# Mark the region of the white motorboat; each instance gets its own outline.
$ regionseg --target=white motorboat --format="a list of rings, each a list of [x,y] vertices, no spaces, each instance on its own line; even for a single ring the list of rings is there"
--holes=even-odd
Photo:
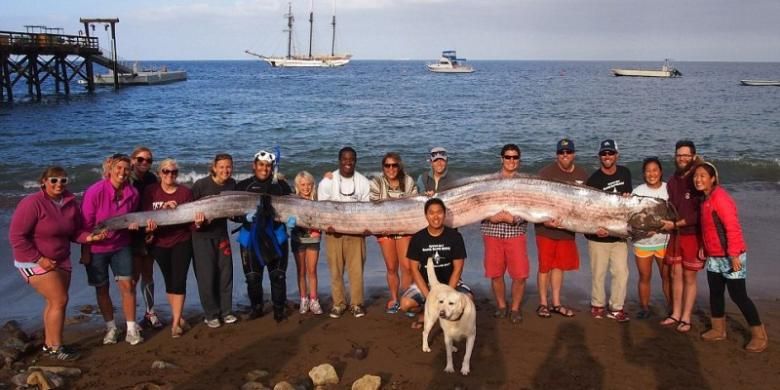
[[[439,73],[470,73],[474,72],[474,68],[468,65],[461,63],[467,59],[463,58],[457,58],[455,50],[447,50],[442,52],[441,57],[438,62],[425,65],[429,71]]]
[[[611,70],[614,76],[644,77],[652,77],[669,78],[682,76],[682,73],[671,65],[669,59],[666,59],[660,70],[629,69],[616,68]]]
[[[742,85],[749,86],[780,86],[780,80],[741,80],[740,82]]]
[[[331,24],[333,32],[331,46],[331,55],[316,55],[312,54],[312,45],[314,14],[313,11],[313,0],[311,4],[309,19],[310,24],[309,37],[309,50],[307,55],[294,54],[292,37],[294,18],[292,12],[291,3],[288,3],[288,12],[285,16],[288,22],[286,32],[288,33],[287,52],[287,56],[267,56],[259,54],[246,50],[245,53],[255,56],[266,62],[273,67],[312,68],[310,67],[323,68],[330,68],[343,66],[350,62],[351,58],[351,54],[335,54],[335,33],[336,29],[335,0],[334,1],[334,13]]]

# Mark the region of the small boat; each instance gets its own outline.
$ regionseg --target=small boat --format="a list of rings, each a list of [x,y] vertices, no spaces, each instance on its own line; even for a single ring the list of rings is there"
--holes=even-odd
[[[120,85],[150,85],[163,84],[187,80],[187,72],[184,70],[169,70],[166,65],[159,68],[151,68],[139,69],[137,62],[132,67],[132,72],[128,73],[118,72],[117,79]],[[109,70],[109,72],[104,74],[94,74],[94,81],[95,85],[114,85],[114,76],[113,71]],[[79,80],[78,84],[87,84],[87,80]]]
[[[334,1],[334,14],[331,21],[332,31],[331,51],[330,55],[316,55],[312,54],[312,45],[314,14],[313,11],[313,0],[312,0],[309,18],[309,48],[308,55],[295,54],[293,51],[293,45],[292,41],[294,17],[292,13],[291,3],[288,3],[288,12],[285,16],[288,22],[286,32],[288,33],[287,46],[287,56],[267,56],[258,54],[245,49],[245,53],[257,57],[266,62],[273,67],[316,68],[330,68],[343,66],[350,62],[351,58],[351,54],[335,54],[335,33],[336,29],[335,0]]]
[[[616,68],[611,70],[614,76],[644,77],[650,77],[669,78],[682,76],[682,73],[671,65],[669,59],[666,59],[660,70],[627,69]]]
[[[474,68],[468,65],[461,64],[467,59],[463,58],[457,58],[455,50],[446,50],[442,52],[441,57],[438,62],[425,65],[429,71],[439,73],[470,73],[474,72]]]
[[[780,86],[780,80],[741,80],[740,82],[742,85],[749,86]]]

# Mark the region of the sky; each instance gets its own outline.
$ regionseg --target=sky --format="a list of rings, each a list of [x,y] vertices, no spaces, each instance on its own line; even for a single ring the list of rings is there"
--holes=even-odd
[[[459,56],[474,60],[618,60],[662,61],[665,57],[681,61],[741,61],[780,62],[780,0],[396,0],[336,0],[337,52],[352,54],[354,59],[436,59],[443,49],[456,49]],[[65,28],[66,33],[76,35],[83,27],[79,18],[118,18],[117,41],[119,57],[129,60],[211,60],[250,59],[245,50],[268,55],[283,55],[286,51],[285,14],[291,1],[295,18],[295,46],[306,52],[308,47],[308,16],[311,0],[4,0],[0,0],[0,31],[25,31],[24,25],[42,25]],[[330,20],[334,10],[333,0],[315,0],[314,53],[325,53],[330,51]],[[101,25],[94,32],[103,48],[109,48],[108,36]]]

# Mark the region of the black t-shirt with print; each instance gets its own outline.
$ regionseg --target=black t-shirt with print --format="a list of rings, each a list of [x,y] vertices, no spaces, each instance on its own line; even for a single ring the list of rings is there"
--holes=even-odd
[[[407,254],[407,258],[419,262],[419,269],[425,281],[429,284],[425,267],[429,258],[433,259],[436,275],[439,282],[444,284],[448,284],[454,269],[453,264],[454,259],[466,259],[466,251],[464,242],[462,236],[457,230],[445,226],[441,235],[437,236],[431,236],[426,227],[414,234],[411,239]]]

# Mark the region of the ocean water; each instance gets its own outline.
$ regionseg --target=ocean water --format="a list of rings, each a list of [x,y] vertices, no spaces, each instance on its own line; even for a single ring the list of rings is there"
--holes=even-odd
[[[20,197],[36,189],[35,179],[47,164],[64,165],[72,178],[71,189],[78,193],[98,178],[100,160],[114,152],[130,152],[136,145],[149,145],[158,161],[165,157],[176,157],[184,174],[179,178],[188,184],[205,175],[209,160],[220,151],[234,154],[237,178],[249,176],[251,156],[259,149],[281,147],[281,171],[290,177],[303,168],[317,175],[336,167],[337,151],[348,144],[358,151],[358,170],[370,175],[378,173],[382,155],[389,151],[400,151],[409,172],[416,175],[426,169],[428,149],[438,145],[449,149],[451,169],[462,175],[485,173],[499,169],[498,153],[503,143],[517,143],[523,151],[523,172],[534,172],[553,159],[555,142],[564,135],[575,140],[579,163],[594,170],[598,141],[609,137],[618,141],[621,163],[630,166],[637,181],[642,158],[660,155],[670,173],[674,143],[683,137],[695,140],[699,153],[719,166],[724,183],[749,187],[775,197],[780,181],[780,87],[741,87],[739,79],[778,79],[780,65],[776,63],[723,63],[683,62],[675,64],[685,77],[674,79],[614,78],[608,70],[613,67],[659,67],[657,63],[618,62],[502,61],[471,61],[477,72],[465,76],[427,73],[423,61],[355,61],[339,69],[273,69],[257,60],[150,63],[188,71],[188,81],[153,87],[101,88],[89,95],[76,86],[71,97],[55,96],[53,86],[44,86],[45,99],[39,103],[31,100],[20,82],[14,104],[0,104],[0,262],[6,275],[12,273],[6,226]],[[17,292],[21,283],[16,275],[0,277],[0,292]],[[384,284],[381,256],[369,266],[376,277],[370,281],[376,288]],[[470,253],[482,255],[477,231],[466,229],[475,248]],[[84,288],[74,281],[75,295],[88,301]],[[235,290],[239,300],[244,292],[239,273]],[[481,278],[479,261],[468,271]],[[320,279],[327,281],[327,268],[323,266]],[[291,297],[296,292],[291,278]]]

